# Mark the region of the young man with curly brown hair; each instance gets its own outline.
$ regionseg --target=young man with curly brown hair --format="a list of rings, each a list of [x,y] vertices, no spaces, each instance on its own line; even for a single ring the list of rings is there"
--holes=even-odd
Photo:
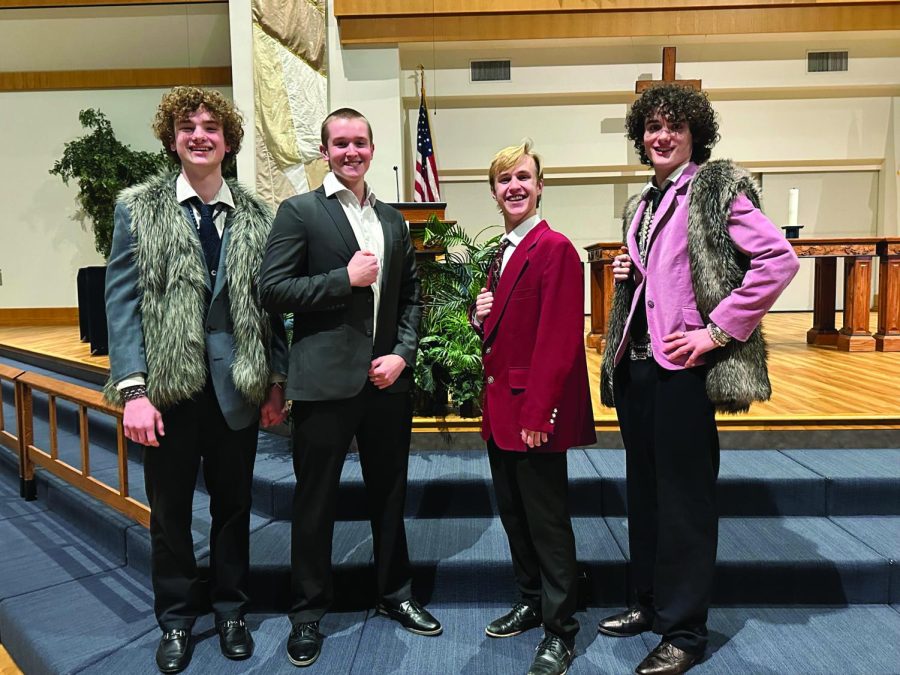
[[[254,644],[243,618],[248,601],[251,483],[259,428],[282,421],[287,357],[282,319],[264,312],[257,299],[255,285],[272,219],[269,209],[236,182],[223,180],[222,167],[239,152],[243,134],[240,113],[220,93],[193,87],[176,87],[162,98],[152,127],[167,153],[180,164],[180,172],[162,174],[121,193],[115,214],[115,227],[106,284],[111,376],[105,392],[109,400],[124,405],[123,421],[126,438],[144,446],[144,477],[150,507],[151,571],[157,620],[163,632],[155,657],[160,672],[177,673],[189,665],[192,652],[191,628],[198,617],[213,609],[223,654],[230,659],[249,658]],[[191,529],[194,490],[201,463],[211,511],[209,584],[202,580],[195,559]]]

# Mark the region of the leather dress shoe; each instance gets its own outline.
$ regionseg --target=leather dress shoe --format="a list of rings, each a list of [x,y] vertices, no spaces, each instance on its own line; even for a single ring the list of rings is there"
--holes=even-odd
[[[433,636],[441,634],[442,628],[440,622],[425,609],[414,599],[410,599],[395,607],[383,602],[378,604],[376,608],[377,612],[400,623],[407,630],[418,635]]]
[[[252,636],[243,619],[230,619],[217,622],[216,626],[219,637],[221,651],[228,659],[239,660],[248,658],[253,654],[254,644]]]
[[[289,660],[293,665],[301,667],[312,665],[319,658],[324,637],[318,630],[319,622],[300,623],[293,626],[287,642],[287,651]]]
[[[664,640],[654,649],[648,655],[638,666],[635,671],[639,675],[675,675],[686,672],[700,660],[701,656],[689,653]]]
[[[536,654],[527,675],[565,675],[573,657],[574,649],[567,646],[560,637],[547,633],[536,649]]]
[[[193,643],[190,631],[181,629],[173,629],[164,632],[156,652],[156,663],[161,673],[177,673],[182,671],[189,665],[192,655]]]
[[[539,627],[542,623],[542,617],[540,612],[527,603],[519,602],[514,604],[511,610],[499,618],[491,622],[485,629],[485,633],[490,637],[499,638],[511,637],[533,628]]]
[[[652,619],[641,608],[631,608],[618,614],[606,618],[600,621],[598,625],[598,631],[606,635],[616,637],[624,637],[633,636],[651,630],[652,626]]]

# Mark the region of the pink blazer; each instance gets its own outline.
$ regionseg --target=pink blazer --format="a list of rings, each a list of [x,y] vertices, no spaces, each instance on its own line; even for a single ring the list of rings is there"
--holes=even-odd
[[[485,377],[482,435],[485,440],[493,436],[500,449],[524,452],[565,452],[569,447],[596,442],[584,346],[584,302],[583,265],[572,243],[563,235],[550,229],[546,221],[542,221],[525,236],[508,261],[495,292],[493,306],[483,325],[483,361]],[[547,432],[550,442],[532,450],[521,441],[521,428]]]
[[[665,193],[651,225],[649,261],[645,267],[638,255],[637,235],[646,205],[640,204],[629,227],[626,244],[631,258],[636,287],[624,334],[628,335],[636,306],[644,289],[647,320],[654,358],[659,365],[670,370],[684,369],[684,358],[670,361],[663,352],[663,337],[671,333],[701,328],[705,325],[698,310],[692,284],[687,235],[691,181],[699,167],[691,162],[679,178]],[[746,341],[795,274],[799,265],[797,257],[784,235],[744,194],[733,201],[728,227],[729,234],[736,246],[750,258],[750,266],[741,284],[710,313],[710,320],[738,341]],[[614,362],[619,363],[627,347],[627,338],[619,346]]]

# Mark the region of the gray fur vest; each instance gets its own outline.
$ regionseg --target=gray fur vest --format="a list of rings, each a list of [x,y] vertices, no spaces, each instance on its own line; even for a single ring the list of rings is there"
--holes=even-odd
[[[698,309],[704,321],[708,323],[710,312],[741,283],[749,265],[749,258],[735,247],[727,228],[732,202],[742,192],[759,209],[761,201],[761,190],[747,171],[728,160],[714,160],[700,167],[694,177],[689,191],[688,247],[693,287]],[[757,326],[746,343],[733,340],[725,347],[712,350],[705,355],[709,368],[706,379],[707,395],[718,411],[731,413],[746,412],[753,401],[765,401],[771,397],[771,387],[767,370],[767,349],[761,327]],[[601,368],[601,399],[604,405],[614,407],[613,379],[615,354],[622,340],[635,289],[634,282],[616,284]],[[639,205],[639,196],[634,196],[626,205],[623,217],[623,242],[627,237],[627,233]]]
[[[165,409],[202,391],[207,379],[206,339],[205,328],[208,309],[207,271],[199,238],[175,196],[175,174],[163,174],[122,192],[118,199],[129,208],[134,242],[133,260],[138,272],[138,288],[141,298],[141,318],[147,369],[146,380],[148,397],[157,408]],[[229,308],[233,326],[234,354],[231,373],[235,388],[250,405],[257,405],[265,399],[269,378],[269,350],[271,325],[258,300],[259,271],[272,221],[270,210],[235,181],[227,180],[235,205],[227,223],[230,230],[225,257],[225,278],[217,281],[228,284]],[[120,393],[109,382],[104,392],[110,402],[122,404]]]

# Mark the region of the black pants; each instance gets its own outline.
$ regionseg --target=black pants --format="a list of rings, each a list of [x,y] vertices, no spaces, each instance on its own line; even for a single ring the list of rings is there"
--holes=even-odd
[[[714,578],[718,529],[716,483],[719,467],[719,445],[713,406],[706,395],[704,366],[671,372],[661,368],[652,360],[631,361],[626,357],[616,369],[614,381],[616,408],[626,450],[627,490],[631,581],[638,605],[655,617],[654,630],[679,648],[692,653],[703,653],[707,640],[706,625]]]
[[[568,481],[566,453],[509,452],[499,449],[491,437],[487,444],[494,488],[501,520],[508,538],[515,576],[523,601],[542,611],[546,631],[560,637],[571,646],[580,626],[573,616],[577,603],[577,568],[575,542],[568,506]]]
[[[218,620],[242,617],[248,601],[249,553],[249,532],[252,478],[257,446],[258,423],[237,431],[228,428],[210,385],[202,393],[163,412],[164,436],[159,437],[160,447],[146,447],[144,453],[145,484],[151,510],[150,525],[152,556],[151,570],[157,620],[163,630],[190,629],[196,618],[212,608]],[[208,589],[198,575],[191,528],[194,492],[201,460],[205,484],[210,497],[210,576]]]
[[[347,451],[355,435],[370,511],[378,596],[395,605],[411,598],[411,574],[403,516],[405,503],[412,413],[411,399],[408,393],[386,393],[367,383],[361,392],[351,399],[335,401],[295,401],[293,405],[294,427],[294,468],[297,481],[293,502],[291,552],[293,602],[289,616],[293,624],[318,621],[330,607],[334,596],[331,565],[333,535],[340,476]]]

